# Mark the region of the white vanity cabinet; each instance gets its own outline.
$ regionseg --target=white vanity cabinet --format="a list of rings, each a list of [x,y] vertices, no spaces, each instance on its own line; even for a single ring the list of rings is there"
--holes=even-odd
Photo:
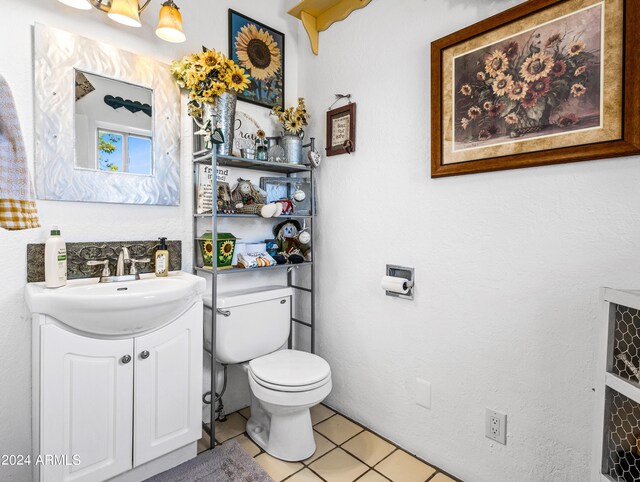
[[[162,329],[134,339],[135,365],[134,402],[134,439],[133,464],[137,466],[199,439],[202,434],[202,370],[203,310],[201,302],[198,307],[194,307],[173,323]]]
[[[132,354],[133,340],[102,340],[76,335],[50,322],[40,327],[40,447],[36,454],[42,455],[66,456],[64,461],[40,466],[41,480],[50,481],[75,480],[103,480],[131,469],[134,370],[133,363],[123,364],[122,357]],[[73,456],[79,456],[80,465],[74,465]]]
[[[172,452],[191,446],[187,459],[196,455],[195,443],[201,436],[202,344],[202,302],[198,301],[172,322],[154,331],[127,338],[96,337],[72,330],[47,315],[34,314],[34,379],[33,386],[34,408],[34,457],[50,455],[58,457],[56,463],[39,465],[36,469],[36,481],[102,481],[125,473]],[[168,466],[143,473],[138,481]]]

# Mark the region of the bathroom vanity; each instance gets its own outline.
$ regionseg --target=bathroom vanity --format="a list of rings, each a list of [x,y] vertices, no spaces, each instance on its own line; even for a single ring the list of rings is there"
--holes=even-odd
[[[42,283],[28,283],[26,290],[26,300],[32,314],[33,334],[33,458],[54,456],[55,463],[34,466],[34,481],[99,481],[114,478],[118,480],[142,480],[196,456],[196,443],[201,436],[202,332],[204,279],[183,272],[174,272],[167,278],[160,279],[144,274],[140,280],[121,283],[99,283],[96,278],[72,281],[65,287],[54,290],[46,290]]]

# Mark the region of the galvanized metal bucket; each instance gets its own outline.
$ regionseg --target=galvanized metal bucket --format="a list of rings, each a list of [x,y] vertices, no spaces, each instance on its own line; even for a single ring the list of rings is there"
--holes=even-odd
[[[302,151],[302,144],[304,136],[304,132],[302,132],[298,135],[286,133],[281,137],[280,144],[283,149],[284,149],[286,162],[292,164],[302,164],[303,160]]]
[[[225,140],[223,144],[217,145],[217,154],[228,156],[232,155],[234,139],[235,118],[237,99],[237,94],[233,91],[226,91],[217,98],[212,110],[215,117],[212,124],[212,130],[216,128],[216,124],[219,124]]]

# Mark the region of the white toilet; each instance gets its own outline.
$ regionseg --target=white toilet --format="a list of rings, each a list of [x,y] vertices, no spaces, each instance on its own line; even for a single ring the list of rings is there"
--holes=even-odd
[[[217,315],[216,342],[216,359],[223,364],[242,364],[247,372],[251,391],[251,416],[247,423],[247,432],[254,442],[274,457],[288,461],[304,460],[312,455],[316,450],[309,408],[321,402],[330,392],[332,387],[330,367],[326,361],[317,355],[295,350],[281,349],[286,346],[290,330],[291,304],[292,289],[287,287],[270,287],[253,290],[247,290],[220,295],[217,308],[225,313]],[[205,322],[205,343],[210,343],[210,325]],[[210,299],[205,299],[205,305],[211,306]]]

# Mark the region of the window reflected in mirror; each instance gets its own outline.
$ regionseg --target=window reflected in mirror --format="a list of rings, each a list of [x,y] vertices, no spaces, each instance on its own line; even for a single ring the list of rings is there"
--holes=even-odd
[[[142,175],[152,175],[154,170],[153,159],[153,91],[150,89],[76,70],[75,77],[75,168],[117,173],[124,173]]]

